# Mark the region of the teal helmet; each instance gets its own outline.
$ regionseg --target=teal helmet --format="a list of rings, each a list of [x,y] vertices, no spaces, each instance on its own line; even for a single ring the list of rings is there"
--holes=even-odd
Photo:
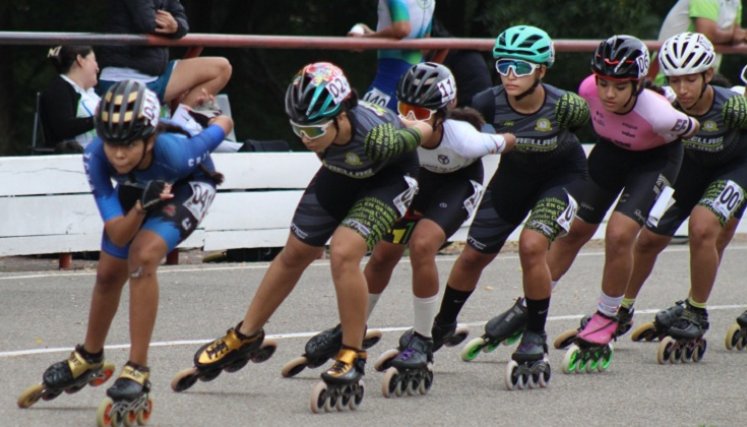
[[[337,116],[342,110],[344,101],[351,95],[352,91],[347,79],[341,69],[333,64],[325,62],[318,62],[306,66],[298,72],[287,89],[285,99],[285,110],[290,119],[297,123],[311,123]]]
[[[493,56],[495,59],[506,58],[521,59],[533,63],[547,66],[548,68],[553,65],[555,58],[555,52],[552,40],[544,30],[533,26],[523,25],[511,27],[502,32],[496,39],[493,51]]]

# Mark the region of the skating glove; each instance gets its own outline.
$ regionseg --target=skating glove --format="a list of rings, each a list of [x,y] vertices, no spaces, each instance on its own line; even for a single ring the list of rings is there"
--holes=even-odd
[[[146,183],[140,199],[143,209],[150,211],[158,207],[162,201],[160,196],[168,182],[161,180],[151,180]]]

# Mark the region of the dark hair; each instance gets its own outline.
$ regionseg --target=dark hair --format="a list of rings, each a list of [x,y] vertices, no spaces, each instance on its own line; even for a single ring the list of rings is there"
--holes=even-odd
[[[731,82],[727,77],[722,74],[718,73],[714,73],[714,74],[710,83],[713,86],[717,86],[729,88],[733,86]]]
[[[87,45],[73,46],[66,45],[64,46],[58,46],[51,48],[48,52],[47,56],[52,62],[59,74],[66,74],[70,69],[72,65],[76,60],[78,56],[86,57],[93,51],[93,47]]]
[[[469,107],[461,107],[450,110],[447,115],[447,118],[468,122],[479,131],[481,130],[483,126],[486,122],[479,111],[473,108]]]
[[[666,93],[664,89],[653,81],[651,79],[645,78],[643,81],[642,88],[651,90],[661,95],[666,96]]]

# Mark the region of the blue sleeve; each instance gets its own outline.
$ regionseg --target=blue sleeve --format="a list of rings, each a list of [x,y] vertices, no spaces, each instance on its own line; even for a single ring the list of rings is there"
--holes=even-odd
[[[117,193],[113,186],[109,173],[108,162],[103,151],[103,144],[99,138],[87,146],[83,156],[84,167],[94,199],[103,221],[106,222],[116,217],[125,215],[119,200]]]
[[[159,140],[155,147],[158,152],[157,157],[165,160],[169,164],[168,168],[172,170],[174,175],[171,180],[179,179],[189,175],[202,163],[207,160],[211,152],[224,140],[225,136],[223,129],[216,125],[211,125],[197,135],[191,138],[185,138],[169,133],[159,135]]]

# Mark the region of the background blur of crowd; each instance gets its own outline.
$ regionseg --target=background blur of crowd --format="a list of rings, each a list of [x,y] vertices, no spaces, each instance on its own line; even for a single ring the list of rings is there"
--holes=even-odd
[[[603,39],[615,33],[628,33],[647,40],[657,39],[664,18],[677,1],[644,2],[633,0],[579,0],[571,2],[536,0],[528,11],[525,2],[478,0],[436,0],[435,16],[454,37],[494,38],[502,29],[522,22],[544,28],[554,39]],[[241,48],[207,48],[201,55],[226,57],[233,67],[233,76],[223,91],[229,95],[238,139],[283,139],[294,141],[283,113],[283,92],[292,74],[304,63],[322,60],[338,63],[347,73],[353,86],[361,93],[365,91],[376,70],[376,50],[357,53],[335,50],[293,50]],[[276,2],[237,0],[182,0],[190,25],[190,33],[258,34],[318,36],[344,36],[355,22],[376,23],[376,0],[362,2],[287,0]],[[0,46],[0,155],[28,154],[32,131],[35,96],[56,74],[46,59],[47,46]],[[51,2],[43,0],[14,0],[0,4],[0,29],[11,31],[107,32],[101,23],[105,22],[106,2]],[[559,53],[553,72],[545,79],[551,84],[574,91],[589,71],[589,52],[579,53]],[[734,84],[739,84],[738,74],[745,61],[737,55],[726,55],[719,71]],[[172,49],[171,57],[180,58],[184,49]],[[486,51],[483,55],[487,62],[490,53]],[[496,73],[490,73],[495,83]]]

